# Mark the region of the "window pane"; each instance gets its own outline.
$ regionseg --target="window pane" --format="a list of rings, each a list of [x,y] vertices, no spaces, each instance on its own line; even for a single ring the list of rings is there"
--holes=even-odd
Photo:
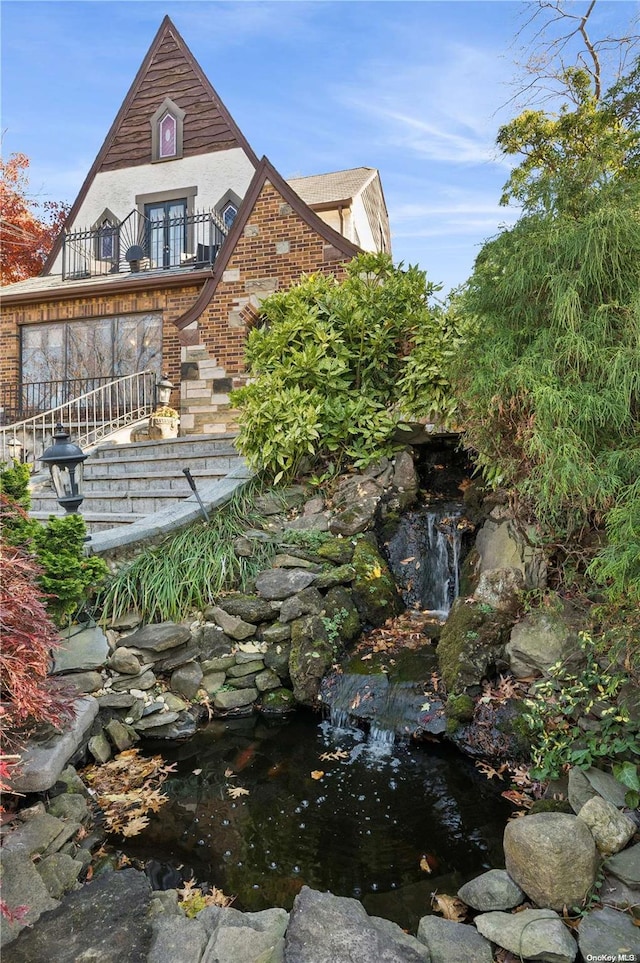
[[[67,345],[67,379],[72,380],[81,379],[88,382],[93,379],[111,377],[113,365],[112,319],[100,319],[96,320],[73,322],[68,324]],[[94,384],[80,386],[82,390],[93,390]]]
[[[115,377],[128,375],[145,370],[153,370],[160,374],[162,353],[162,324],[160,315],[125,316],[116,320],[114,348],[114,373]]]
[[[176,120],[171,114],[166,113],[161,120],[159,126],[159,156],[162,158],[175,156],[177,147],[176,142],[177,125]]]
[[[64,324],[44,325],[25,326],[21,328],[22,354],[22,383],[62,380],[64,376]]]

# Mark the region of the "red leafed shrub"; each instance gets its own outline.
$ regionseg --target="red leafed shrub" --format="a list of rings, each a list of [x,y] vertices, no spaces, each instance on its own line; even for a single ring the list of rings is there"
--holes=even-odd
[[[48,615],[41,590],[37,583],[38,567],[32,558],[16,547],[0,544],[0,562],[2,569],[2,582],[0,588],[0,694],[2,704],[0,711],[0,733],[11,742],[18,732],[39,723],[49,723],[59,728],[63,720],[71,715],[72,711],[68,698],[47,677],[51,659],[51,650],[60,645],[57,630]]]

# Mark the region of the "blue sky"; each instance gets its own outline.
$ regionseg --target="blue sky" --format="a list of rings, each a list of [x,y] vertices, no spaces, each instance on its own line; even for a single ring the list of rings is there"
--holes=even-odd
[[[528,14],[529,4],[506,0],[379,0],[342,0],[338,2],[189,0],[161,3],[156,0],[78,0],[74,2],[2,0],[2,155],[21,150],[31,158],[31,192],[41,200],[73,200],[165,14],[169,15],[259,157],[265,154],[286,178],[367,165],[380,170],[391,222],[394,260],[418,265],[447,290],[467,279],[482,242],[518,216],[516,211],[499,207],[498,198],[509,169],[494,147],[497,128],[517,112],[509,102],[521,45],[516,36]],[[638,7],[638,0],[600,0],[594,30],[625,21]]]

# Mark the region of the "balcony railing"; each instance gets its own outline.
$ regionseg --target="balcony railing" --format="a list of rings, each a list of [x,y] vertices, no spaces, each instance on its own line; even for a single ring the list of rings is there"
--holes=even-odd
[[[0,426],[14,423],[47,411],[114,381],[114,375],[103,377],[92,377],[24,383],[17,385],[0,385]]]
[[[215,212],[204,212],[176,217],[150,218],[135,209],[117,225],[105,224],[101,227],[71,232],[64,235],[62,257],[62,274],[64,279],[75,279],[152,270],[199,269],[213,265],[228,231],[227,227]]]

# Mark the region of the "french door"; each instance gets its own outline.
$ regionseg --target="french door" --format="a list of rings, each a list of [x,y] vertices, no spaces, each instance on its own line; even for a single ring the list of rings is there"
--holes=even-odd
[[[187,251],[187,203],[186,199],[153,203],[145,205],[145,213],[147,220],[148,242],[149,256],[153,266],[167,268],[180,266],[181,258]]]

